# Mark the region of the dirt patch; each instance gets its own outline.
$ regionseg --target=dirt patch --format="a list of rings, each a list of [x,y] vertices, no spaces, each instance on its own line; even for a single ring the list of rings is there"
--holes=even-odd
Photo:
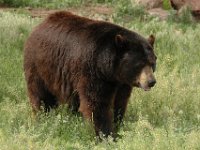
[[[75,14],[85,16],[90,18],[94,18],[102,20],[109,20],[109,19],[113,12],[113,9],[106,6],[83,6],[85,7],[77,8],[71,8],[61,9],[63,10],[71,12]],[[60,10],[56,10],[40,9],[29,9],[30,12],[32,17],[45,17],[49,14],[55,12]]]
[[[169,14],[169,12],[161,8],[156,8],[148,10],[148,12],[150,15],[159,17],[161,20],[166,20],[168,18]]]
[[[0,6],[0,11],[4,11],[19,12],[24,11],[22,12],[30,14],[31,17],[36,18],[34,17],[42,18],[46,17],[48,15],[57,11],[63,10],[71,12],[78,15],[85,16],[87,17],[96,19],[101,20],[107,20],[109,21],[113,13],[113,8],[103,5],[98,5],[96,6],[85,6],[73,8],[59,9],[53,9],[37,8],[33,8],[27,7],[23,9],[17,8],[11,8],[4,6]]]

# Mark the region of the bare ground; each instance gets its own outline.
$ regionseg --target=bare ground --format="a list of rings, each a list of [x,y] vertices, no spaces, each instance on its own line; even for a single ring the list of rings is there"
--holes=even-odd
[[[22,11],[25,13],[30,14],[31,17],[36,18],[34,17],[43,18],[47,16],[47,15],[57,11],[64,10],[71,12],[78,15],[85,16],[87,17],[96,19],[101,20],[105,20],[110,21],[110,19],[113,13],[114,9],[110,7],[103,5],[98,5],[94,6],[88,6],[74,7],[63,9],[53,9],[37,8],[33,8],[27,7],[22,9],[20,8],[12,8],[4,6],[0,6],[0,12],[7,12],[5,11],[17,12],[15,13]]]
[[[71,12],[75,14],[91,18],[99,20],[111,21],[112,23],[112,16],[114,12],[114,8],[110,7],[106,5],[102,5],[98,4],[100,5],[90,5],[78,7],[72,7],[64,9],[54,9],[36,8],[32,8],[28,7],[24,8],[12,8],[5,6],[0,5],[0,12],[3,11],[8,11],[17,12],[15,13],[22,11],[25,13],[31,14],[29,15],[34,18],[36,17],[39,18],[43,18],[47,16],[49,14],[57,11],[64,10]],[[147,10],[148,14],[159,17],[162,20],[166,20],[169,14],[169,12],[160,8],[157,8],[153,9]]]

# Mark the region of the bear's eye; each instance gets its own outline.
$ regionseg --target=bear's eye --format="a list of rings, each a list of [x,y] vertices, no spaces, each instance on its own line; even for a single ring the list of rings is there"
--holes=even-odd
[[[142,61],[140,62],[138,62],[134,64],[134,67],[140,69],[138,68],[142,68],[146,66],[146,63]]]

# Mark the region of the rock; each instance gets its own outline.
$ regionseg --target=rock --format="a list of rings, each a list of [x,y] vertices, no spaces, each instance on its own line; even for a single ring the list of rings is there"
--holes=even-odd
[[[200,18],[200,0],[170,0],[171,4],[172,7],[179,12],[181,12],[181,9],[185,9],[183,8],[188,7],[191,9],[191,13],[195,19],[199,20]]]
[[[185,0],[170,0],[172,8],[175,8],[173,9],[178,10],[186,4]]]
[[[199,11],[200,9],[200,1],[198,0],[186,0],[186,1],[190,7],[191,7],[192,11]]]
[[[167,18],[169,14],[169,12],[163,9],[163,0],[132,0],[132,4],[135,5],[135,4],[142,5],[147,9],[148,14],[153,15],[151,16],[155,16],[161,19],[162,20],[168,19]]]
[[[191,12],[193,16],[196,20],[200,20],[200,10],[194,10]]]
[[[162,5],[162,0],[132,0],[132,4],[134,5],[135,3],[138,4],[142,5],[146,8],[148,9],[159,8],[160,7],[161,9]]]

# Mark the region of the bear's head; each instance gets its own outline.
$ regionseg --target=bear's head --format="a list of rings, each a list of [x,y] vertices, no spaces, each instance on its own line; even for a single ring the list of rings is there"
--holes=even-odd
[[[154,72],[156,68],[156,61],[157,57],[154,53],[153,47],[155,39],[154,35],[150,35],[148,39],[146,39],[136,33],[132,34],[118,34],[115,36],[115,40],[118,53],[120,57],[119,62],[116,73],[116,77],[119,82],[123,84],[128,84],[131,86],[139,87],[147,91],[152,87],[155,85],[156,81],[154,74]]]

